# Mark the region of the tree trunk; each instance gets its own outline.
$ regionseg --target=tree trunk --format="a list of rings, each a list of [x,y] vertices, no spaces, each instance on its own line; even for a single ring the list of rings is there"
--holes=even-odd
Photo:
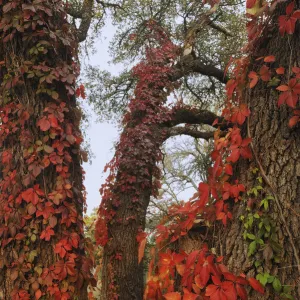
[[[0,232],[0,299],[38,299],[43,296],[43,299],[87,299],[87,278],[89,274],[89,267],[84,257],[83,228],[82,214],[84,202],[80,148],[81,134],[79,129],[80,113],[76,103],[74,85],[78,71],[73,58],[76,54],[77,45],[66,20],[62,1],[48,1],[33,3],[26,1],[6,2],[1,5],[0,32],[1,37],[0,52],[1,69],[0,74],[0,115],[1,119],[0,132],[1,159]]]
[[[255,88],[249,91],[246,97],[251,113],[249,120],[249,130],[253,140],[253,148],[258,157],[249,163],[244,162],[238,165],[237,169],[239,176],[239,181],[245,184],[248,190],[258,185],[257,176],[263,176],[261,170],[254,175],[250,168],[259,168],[259,163],[271,186],[265,180],[262,193],[255,197],[257,203],[268,194],[278,199],[269,201],[270,207],[267,215],[273,223],[274,235],[280,246],[279,262],[274,261],[275,252],[270,250],[271,238],[265,239],[265,246],[259,248],[263,251],[257,251],[254,256],[247,257],[249,240],[245,241],[243,235],[245,228],[239,217],[248,215],[245,203],[235,204],[232,224],[222,231],[223,240],[218,250],[222,249],[225,257],[225,265],[236,274],[243,272],[253,277],[260,272],[277,276],[282,284],[292,286],[294,299],[300,299],[299,269],[300,240],[300,127],[289,128],[288,122],[292,114],[292,109],[283,104],[279,109],[278,104],[278,94],[275,89],[260,81]],[[257,72],[263,64],[262,60],[254,61],[258,57],[273,55],[276,57],[276,62],[270,66],[275,69],[282,65],[289,74],[293,66],[300,66],[300,27],[299,20],[294,34],[281,36],[278,30],[278,15],[285,15],[285,9],[290,0],[283,3],[278,4],[270,23],[266,29],[253,55],[251,69]],[[265,295],[261,295],[255,292],[250,292],[250,299],[279,299],[273,288],[268,283]],[[286,84],[291,73],[284,77],[281,84]],[[255,269],[254,262],[261,261],[261,265]],[[300,7],[300,1],[296,1],[296,6]]]
[[[113,216],[107,224],[108,236],[108,241],[104,248],[103,254],[102,279],[102,299],[134,300],[133,299],[139,300],[143,298],[144,281],[143,262],[138,262],[139,245],[137,239],[138,234],[145,229],[145,222],[147,209],[154,186],[152,182],[152,177],[155,177],[155,167],[157,156],[162,140],[159,136],[161,130],[155,126],[146,125],[145,135],[136,136],[136,129],[144,125],[136,124],[134,128],[126,127],[121,137],[121,142],[124,137],[134,145],[134,148],[128,148],[123,146],[124,148],[115,183],[110,188],[113,194],[106,206],[106,210]],[[137,151],[132,152],[132,149]]]

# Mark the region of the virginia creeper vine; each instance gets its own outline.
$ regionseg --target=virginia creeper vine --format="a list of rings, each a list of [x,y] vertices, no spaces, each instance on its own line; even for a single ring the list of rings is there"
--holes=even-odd
[[[64,11],[64,4],[61,0],[47,1],[27,1],[15,0],[1,2],[0,31],[1,44],[0,51],[0,120],[1,173],[0,218],[0,299],[85,299],[86,288],[90,275],[91,260],[85,257],[85,246],[83,242],[83,224],[82,215],[85,202],[85,194],[82,182],[83,172],[80,165],[81,155],[80,145],[82,141],[79,125],[81,113],[76,104],[75,93],[75,81],[80,69],[75,61],[77,45]],[[79,94],[85,94],[82,87]]]

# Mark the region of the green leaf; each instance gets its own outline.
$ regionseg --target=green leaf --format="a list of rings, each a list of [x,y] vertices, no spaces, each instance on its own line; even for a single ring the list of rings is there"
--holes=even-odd
[[[254,234],[248,233],[247,235],[247,239],[248,238],[251,240],[255,240],[256,238]]]
[[[256,268],[260,266],[261,264],[261,262],[259,261],[255,261],[254,264]]]
[[[279,293],[281,291],[282,287],[282,286],[278,278],[275,277],[272,284],[275,291]]]
[[[264,241],[261,239],[257,239],[257,243],[261,244],[259,245],[264,245]]]
[[[266,285],[269,275],[270,274],[265,273],[263,274],[258,274],[256,277],[257,280],[264,286]]]
[[[265,224],[265,228],[269,233],[271,231],[271,227],[270,224]]]
[[[264,205],[264,209],[267,210],[268,210],[269,205],[267,200],[266,202],[265,200]]]
[[[29,262],[33,262],[35,258],[36,256],[37,258],[38,254],[36,250],[32,250],[29,254],[28,260]]]
[[[250,256],[254,254],[256,250],[256,245],[257,247],[256,241],[253,241],[249,244],[248,249],[248,256]]]

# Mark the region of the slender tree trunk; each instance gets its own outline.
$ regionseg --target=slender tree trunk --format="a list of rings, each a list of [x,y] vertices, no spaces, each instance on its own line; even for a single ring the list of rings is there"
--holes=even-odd
[[[232,224],[227,228],[221,230],[223,239],[218,251],[225,256],[225,263],[230,270],[237,274],[244,272],[248,275],[255,276],[258,272],[267,273],[278,277],[283,285],[289,285],[293,287],[293,295],[296,299],[300,299],[299,272],[300,268],[298,259],[300,252],[300,127],[289,128],[288,122],[292,114],[292,109],[283,104],[279,109],[278,104],[278,94],[273,88],[267,87],[266,82],[259,82],[254,89],[248,90],[247,103],[251,111],[249,119],[249,130],[253,140],[253,147],[257,157],[249,163],[242,162],[238,167],[239,181],[245,184],[248,190],[258,185],[257,176],[262,176],[262,169],[265,175],[262,195],[258,195],[257,202],[268,194],[278,199],[270,201],[268,216],[273,223],[275,238],[280,246],[279,263],[274,261],[276,253],[270,250],[271,238],[265,239],[265,246],[253,256],[247,256],[249,241],[243,240],[244,226],[240,219],[241,216],[246,216],[247,212],[245,203],[235,205]],[[285,14],[285,8],[290,1],[286,1],[277,5],[272,19],[252,57],[252,70],[258,71],[263,63],[254,59],[258,57],[274,55],[277,61],[270,67],[275,68],[281,66],[285,68],[288,75],[284,77],[282,85],[286,83],[293,66],[300,66],[300,25],[298,21],[295,34],[282,37],[279,33],[277,20],[279,15]],[[273,288],[268,285],[264,296],[251,292],[250,299],[279,299]],[[259,168],[259,172],[254,175],[250,168]],[[254,262],[260,261],[262,265],[255,269]],[[296,1],[299,10],[300,1]],[[270,182],[271,187],[266,180]]]
[[[121,163],[119,166],[115,184],[111,189],[114,196],[106,208],[113,216],[112,220],[108,223],[108,242],[104,248],[103,256],[102,279],[102,299],[134,300],[133,299],[139,300],[143,298],[144,280],[143,263],[138,261],[138,249],[139,245],[137,241],[138,234],[145,229],[145,222],[147,209],[152,193],[153,186],[152,179],[155,174],[156,155],[159,151],[162,140],[159,136],[161,130],[159,128],[146,125],[145,129],[151,133],[140,136],[136,136],[136,131],[129,126],[125,128],[121,138],[125,136],[131,141],[134,148],[138,154],[132,152],[133,148],[125,148],[122,154]],[[137,128],[141,124],[136,124]]]
[[[84,258],[83,225],[82,217],[84,201],[80,150],[81,134],[79,129],[80,111],[77,106],[74,91],[74,86],[77,73],[76,65],[73,60],[77,47],[63,11],[63,2],[53,2],[5,1],[0,7],[0,33],[1,37],[0,48],[1,69],[0,74],[0,111],[1,123],[0,144],[1,148],[0,241],[0,299],[39,299],[42,295],[44,299],[87,299],[86,278],[90,272]]]

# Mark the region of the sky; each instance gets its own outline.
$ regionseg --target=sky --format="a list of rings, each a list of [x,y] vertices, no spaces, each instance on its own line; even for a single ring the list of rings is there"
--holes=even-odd
[[[107,175],[103,171],[106,164],[112,159],[114,152],[114,142],[118,141],[119,133],[116,124],[112,124],[103,122],[101,123],[97,121],[97,116],[90,106],[88,110],[91,116],[89,127],[85,131],[90,147],[90,149],[94,156],[91,161],[83,164],[83,167],[86,173],[84,182],[87,192],[87,213],[90,213],[94,207],[98,207],[101,200],[99,189],[104,182]],[[117,66],[111,65],[108,63],[111,59],[109,55],[109,43],[115,32],[114,28],[108,20],[107,23],[102,30],[102,37],[96,42],[97,53],[91,55],[90,59],[87,63],[98,66],[103,70],[107,70],[113,73],[117,73],[121,70]]]

